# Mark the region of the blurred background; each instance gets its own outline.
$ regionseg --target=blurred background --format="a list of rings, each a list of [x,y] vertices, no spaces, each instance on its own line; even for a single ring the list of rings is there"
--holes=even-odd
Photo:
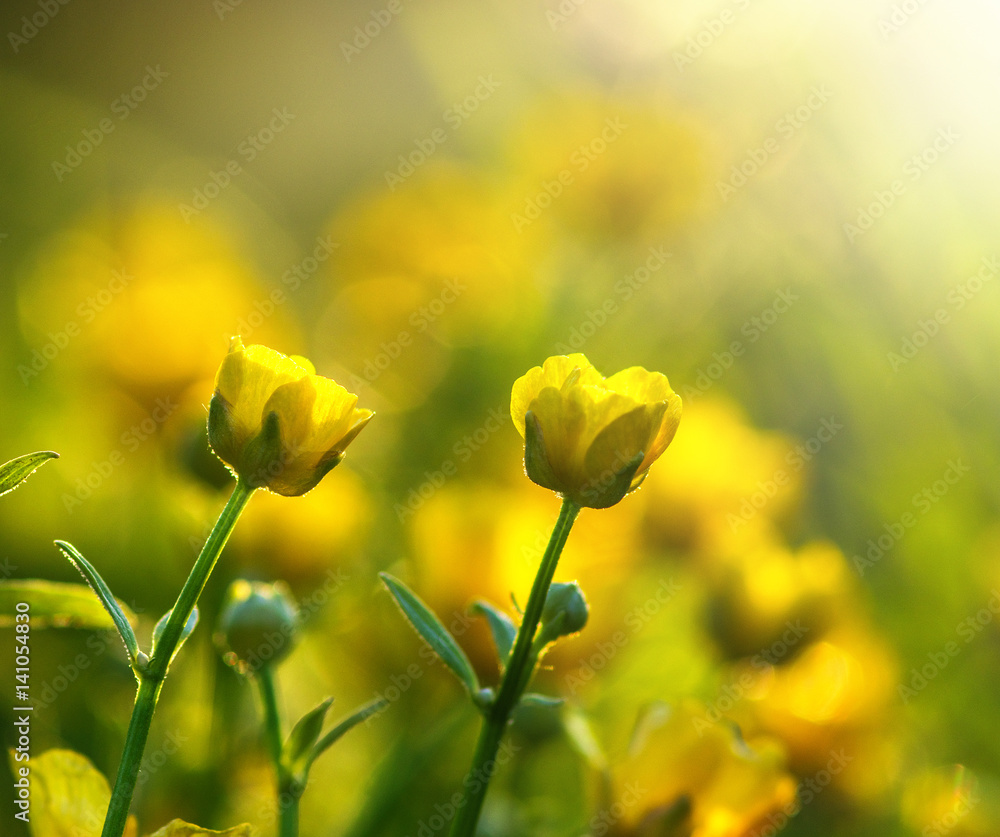
[[[479,596],[512,610],[510,594],[524,602],[559,501],[523,476],[521,441],[508,417],[511,382],[549,355],[582,350],[606,375],[633,364],[666,373],[686,404],[678,436],[640,491],[609,511],[583,511],[556,578],[579,579],[591,603],[591,624],[548,656],[536,690],[568,698],[564,707],[521,712],[510,735],[517,752],[494,780],[481,829],[487,835],[994,835],[1000,832],[1000,599],[998,314],[1000,11],[988,0],[736,0],[671,4],[642,0],[300,2],[62,3],[14,0],[0,10],[0,278],[0,459],[48,448],[62,456],[0,503],[0,553],[5,577],[79,581],[51,540],[71,540],[138,615],[141,642],[174,599],[233,482],[206,448],[206,406],[231,334],[309,358],[378,413],[339,467],[303,499],[255,496],[202,598],[202,623],[175,664],[156,718],[134,808],[144,835],[176,816],[216,829],[247,821],[274,835],[272,776],[259,735],[256,690],[223,664],[210,638],[226,587],[234,578],[287,581],[302,606],[302,640],[279,671],[282,706],[291,719],[333,694],[335,717],[379,695],[392,705],[317,761],[302,807],[303,837],[446,834],[448,804],[469,762],[478,720],[449,673],[429,660],[376,579],[385,568],[408,581],[454,630],[487,683],[498,677],[487,630],[465,610]],[[33,752],[71,747],[114,776],[135,687],[119,641],[107,632],[68,628],[33,632]],[[13,641],[0,643],[0,672],[13,671]],[[14,721],[4,699],[0,719],[9,743]]]

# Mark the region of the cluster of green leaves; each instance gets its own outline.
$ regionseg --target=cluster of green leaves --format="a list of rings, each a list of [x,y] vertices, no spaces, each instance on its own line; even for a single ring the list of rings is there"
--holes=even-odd
[[[389,573],[383,572],[380,577],[412,627],[463,685],[473,704],[485,714],[493,704],[495,694],[492,688],[482,686],[468,657],[454,637],[426,603],[403,582]],[[486,600],[476,600],[470,611],[485,618],[490,629],[501,675],[505,672],[518,632],[518,627],[510,615]],[[537,663],[547,646],[561,637],[580,629],[582,624],[574,625],[570,631],[563,628],[567,615],[561,611],[549,621],[542,624],[533,640],[532,657],[521,690],[520,703],[551,706],[560,705],[564,700],[539,694],[524,692]],[[556,601],[569,587],[578,592],[575,584],[552,584],[547,601]]]

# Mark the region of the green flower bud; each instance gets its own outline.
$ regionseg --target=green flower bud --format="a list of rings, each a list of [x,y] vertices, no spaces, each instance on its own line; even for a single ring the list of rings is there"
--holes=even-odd
[[[220,617],[216,641],[222,650],[224,661],[244,675],[250,675],[264,666],[274,664],[285,658],[291,651],[296,638],[297,618],[296,606],[284,582],[267,583],[238,580],[230,584],[225,605]]]
[[[579,632],[585,626],[589,615],[589,608],[581,589],[576,582],[565,583],[555,582],[549,587],[541,618],[541,625],[536,642],[540,645],[548,644],[563,636],[567,636]]]

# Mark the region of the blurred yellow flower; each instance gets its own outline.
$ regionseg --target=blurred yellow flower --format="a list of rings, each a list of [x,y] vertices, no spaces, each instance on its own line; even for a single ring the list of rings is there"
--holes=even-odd
[[[346,448],[374,415],[371,411],[356,408],[357,397],[331,380],[315,374],[311,363],[303,358],[290,358],[264,346],[254,345],[245,348],[240,338],[235,337],[218,371],[209,417],[209,439],[215,453],[252,487],[263,487],[286,496],[298,496],[310,490],[343,458]]]
[[[710,153],[703,128],[682,108],[657,99],[605,97],[586,90],[545,98],[520,121],[520,129],[512,133],[507,142],[516,197],[510,206],[513,225],[524,234],[544,224],[550,215],[594,240],[610,236],[643,241],[676,229],[699,213],[707,189],[706,160]]]
[[[419,298],[412,301],[401,325],[416,336],[426,333],[451,344],[482,345],[508,335],[513,326],[521,329],[540,311],[539,267],[549,253],[550,244],[544,237],[517,234],[505,212],[508,187],[505,178],[491,178],[485,172],[451,163],[429,163],[402,187],[392,191],[374,190],[343,209],[331,223],[332,237],[352,243],[334,256],[337,285],[382,276],[398,277],[414,283],[419,289]],[[378,325],[378,312],[372,312]]]
[[[34,269],[19,283],[18,302],[22,328],[31,350],[21,361],[26,382],[79,376],[81,363],[89,376],[107,378],[126,391],[145,400],[178,392],[215,372],[215,348],[220,333],[237,334],[264,343],[280,339],[295,340],[298,332],[293,305],[274,305],[256,267],[246,257],[246,244],[224,226],[211,223],[185,224],[173,204],[144,197],[124,211],[92,210],[47,242]],[[263,227],[255,230],[256,241],[264,248],[274,243],[274,231]],[[176,339],[181,328],[185,339]]]
[[[837,787],[859,799],[873,799],[885,792],[895,773],[897,756],[888,714],[895,702],[898,673],[896,662],[889,650],[867,624],[849,620],[830,629],[822,639],[807,646],[791,662],[774,665],[772,678],[764,680],[764,687],[750,696],[748,708],[754,717],[745,721],[783,739],[792,762],[802,774],[821,769],[833,752],[844,752],[850,759],[849,765],[834,778]]]
[[[716,724],[702,731],[693,722],[703,710],[691,701],[674,706],[656,704],[641,715],[628,759],[613,771],[617,798],[621,804],[611,808],[626,827],[625,833],[675,833],[665,830],[668,821],[677,823],[687,813],[684,833],[696,837],[741,837],[773,816],[790,816],[796,809],[796,782],[785,769],[782,747],[774,739],[760,738],[743,742],[730,725]]]
[[[656,472],[646,485],[654,501],[649,504],[651,529],[669,544],[702,549],[722,543],[726,549],[743,548],[748,540],[754,540],[761,523],[782,519],[798,501],[808,462],[798,454],[793,440],[777,433],[758,430],[749,423],[743,409],[727,400],[714,396],[686,402],[687,430],[672,446],[671,454],[675,467]]]
[[[337,583],[343,572],[352,573],[368,534],[374,512],[372,501],[361,478],[349,468],[340,465],[336,480],[325,480],[295,503],[287,503],[277,494],[264,493],[249,505],[230,541],[231,559],[241,572],[250,576],[273,575],[288,581],[294,589],[314,589],[317,585]]]
[[[762,654],[773,662],[786,662],[807,644],[817,640],[831,626],[856,613],[858,592],[844,556],[834,545],[826,542],[811,542],[794,552],[770,531],[770,537],[720,558],[712,563],[710,570],[712,633],[730,656]]]
[[[902,818],[913,830],[929,837],[943,837],[946,833],[958,837],[977,837],[996,834],[1000,824],[996,802],[984,788],[978,776],[961,763],[922,770],[909,778],[903,788],[901,803]]]
[[[534,367],[516,381],[512,389],[511,414],[518,431],[525,439],[526,474],[535,482],[558,493],[580,506],[603,509],[613,505],[641,484],[651,464],[666,450],[676,431],[681,417],[681,401],[664,375],[633,366],[604,379],[583,354],[549,357],[541,367]]]

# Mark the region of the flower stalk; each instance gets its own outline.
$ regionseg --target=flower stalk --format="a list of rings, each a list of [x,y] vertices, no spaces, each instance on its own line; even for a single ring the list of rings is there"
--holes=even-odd
[[[268,665],[262,667],[255,677],[258,685],[264,710],[265,736],[275,772],[277,787],[277,803],[279,815],[279,837],[298,837],[299,802],[301,790],[293,774],[287,767],[283,758],[283,738],[281,717],[278,705],[274,671],[274,667]]]
[[[101,837],[121,837],[124,831],[150,727],[164,679],[192,613],[214,567],[241,514],[255,489],[239,479],[232,493],[203,547],[173,607],[149,659],[134,666],[139,685],[123,751]]]
[[[520,626],[494,702],[485,711],[485,717],[471,765],[464,784],[468,789],[451,831],[452,837],[473,837],[491,777],[495,771],[498,749],[511,716],[530,680],[537,663],[538,651],[534,646],[534,640],[558,562],[573,524],[581,507],[569,499],[564,499],[554,528],[534,581]]]

